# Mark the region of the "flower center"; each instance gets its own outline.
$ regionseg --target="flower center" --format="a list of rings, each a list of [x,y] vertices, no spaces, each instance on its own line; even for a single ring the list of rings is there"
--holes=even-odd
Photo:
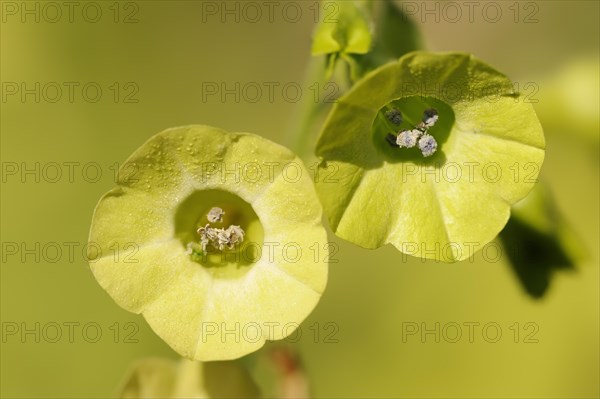
[[[212,273],[221,277],[233,278],[238,277],[248,271],[250,266],[258,261],[261,255],[264,233],[260,220],[249,203],[232,193],[222,190],[200,190],[194,192],[179,205],[175,218],[175,234],[186,250],[186,255],[193,261],[200,264]]]
[[[372,129],[372,136],[374,144],[388,162],[395,162],[410,161],[416,163],[428,163],[434,160],[438,163],[443,163],[444,157],[442,145],[447,139],[454,123],[454,113],[449,105],[442,101],[432,97],[416,96],[410,96],[391,101],[379,110],[373,122]]]
[[[245,232],[239,225],[230,225],[226,228],[215,227],[210,224],[222,224],[225,213],[223,209],[219,207],[213,207],[206,216],[209,223],[198,228],[197,232],[200,238],[200,248],[197,243],[193,242],[188,243],[187,248],[190,254],[195,253],[200,254],[207,253],[208,247],[211,246],[218,251],[222,251],[226,248],[231,250],[239,244],[243,242]]]

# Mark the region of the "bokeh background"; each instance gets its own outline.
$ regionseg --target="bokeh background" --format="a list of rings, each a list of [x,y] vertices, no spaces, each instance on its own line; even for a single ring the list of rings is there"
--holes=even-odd
[[[95,203],[114,183],[114,168],[153,134],[169,127],[196,123],[209,124],[233,131],[251,131],[284,145],[291,141],[286,132],[298,105],[283,94],[281,87],[288,83],[301,85],[304,97],[314,94],[304,80],[310,57],[311,33],[315,24],[315,1],[296,2],[283,14],[287,2],[278,2],[271,21],[266,8],[255,23],[253,10],[242,11],[244,2],[156,1],[76,3],[71,19],[62,3],[60,17],[43,2],[3,2],[0,41],[2,96],[0,124],[2,171],[1,210],[1,315],[2,325],[0,395],[9,398],[99,398],[114,395],[131,362],[146,356],[178,357],[147,325],[141,316],[122,311],[96,283],[82,253]],[[433,8],[433,14],[414,15],[429,50],[471,52],[522,84],[533,82],[538,90],[533,93],[547,137],[547,152],[541,178],[549,184],[564,218],[577,234],[588,255],[574,270],[556,272],[543,298],[534,298],[526,292],[504,256],[492,263],[477,255],[472,260],[449,265],[405,257],[389,246],[372,252],[331,237],[339,247],[330,268],[329,286],[317,308],[301,327],[302,339],[288,345],[299,352],[316,397],[599,397],[599,217],[598,88],[599,2],[591,1],[494,2],[503,14],[496,23],[485,19],[482,11],[488,2],[478,2],[471,23],[465,5],[460,19],[443,12],[444,1],[416,2],[419,12]],[[246,96],[206,96],[206,82],[227,85],[278,82],[272,102],[266,89],[255,103]],[[425,323],[429,329],[455,322],[463,326],[463,338],[456,343],[418,335],[402,338],[403,323]],[[497,343],[487,342],[480,328],[487,323],[498,323],[503,334]],[[22,83],[35,90],[39,81],[39,102],[34,93],[21,97]],[[526,342],[526,323],[537,326],[532,342]],[[464,323],[479,323],[471,343]],[[54,323],[62,326],[62,337],[53,344]],[[22,329],[34,329],[39,322],[39,343],[34,333],[21,336]],[[234,15],[220,13],[226,8],[241,10],[239,23]],[[217,15],[207,14],[206,2],[218,8]],[[62,96],[55,102],[56,95],[54,81],[62,88]],[[97,86],[103,90],[96,103],[92,101]],[[69,340],[67,325],[74,325],[73,339]],[[56,179],[54,163],[60,165],[61,177]],[[103,336],[92,342],[98,325]],[[74,86],[73,97],[69,99],[68,83]],[[515,322],[520,332],[515,342]],[[294,17],[298,6],[303,16]],[[82,327],[94,323],[84,334]],[[25,167],[35,172],[21,174]]]

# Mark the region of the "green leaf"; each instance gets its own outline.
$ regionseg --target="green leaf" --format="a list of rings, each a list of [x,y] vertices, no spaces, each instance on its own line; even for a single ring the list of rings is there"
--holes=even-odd
[[[541,298],[547,291],[554,272],[558,270],[573,270],[584,257],[586,252],[580,240],[560,213],[548,188],[539,183],[527,197],[513,206],[510,220],[499,235],[512,267],[527,292],[534,298]]]
[[[129,371],[119,391],[118,397],[124,399],[161,398],[165,399],[172,398],[246,398],[259,397],[258,388],[247,372],[240,363],[234,361],[202,363],[185,360],[176,361],[168,359],[150,358],[136,362]]]
[[[90,265],[96,279],[120,306],[135,313],[142,313],[154,331],[182,356],[200,360],[222,360],[236,358],[258,349],[268,340],[279,340],[292,333],[294,329],[282,327],[290,323],[299,323],[312,311],[325,287],[327,276],[326,250],[316,259],[310,247],[314,245],[326,249],[326,232],[321,223],[322,212],[310,175],[300,160],[287,149],[258,136],[247,133],[230,133],[209,126],[189,126],[167,130],[154,136],[131,156],[120,171],[118,186],[102,197],[96,208],[90,231]],[[207,225],[207,211],[216,206],[225,209],[227,224],[240,226],[246,233],[243,243],[232,250],[214,250],[205,256],[189,249],[199,242],[198,228]]]
[[[316,153],[321,159],[320,175],[329,177],[317,179],[317,189],[332,229],[340,237],[367,248],[376,248],[390,243],[406,254],[449,262],[467,258],[494,238],[504,226],[509,218],[511,205],[525,197],[535,184],[544,156],[545,143],[541,126],[530,104],[524,103],[508,78],[469,54],[413,52],[370,73],[337,102],[330,114],[317,144]],[[426,159],[417,148],[400,148],[390,145],[386,138],[405,128],[410,129],[420,122],[426,108],[436,108],[439,112],[439,122],[428,132],[438,141],[438,152]],[[398,108],[405,117],[402,126],[392,126],[384,121],[386,112],[391,108]],[[522,172],[516,176],[515,167]]]
[[[371,44],[371,35],[369,31],[368,21],[362,11],[353,1],[326,1],[323,8],[330,11],[322,13],[320,20],[313,37],[312,51],[312,55],[318,55],[336,53],[354,53],[363,54],[369,51]]]

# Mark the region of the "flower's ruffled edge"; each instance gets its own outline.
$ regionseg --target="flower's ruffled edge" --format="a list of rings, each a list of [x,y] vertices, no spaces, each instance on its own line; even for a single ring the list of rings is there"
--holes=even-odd
[[[390,242],[402,252],[412,255],[450,262],[467,258],[495,238],[509,219],[511,205],[525,197],[534,185],[543,161],[545,144],[542,128],[531,105],[516,93],[509,79],[470,54],[413,52],[370,73],[336,104],[328,117],[317,144],[316,154],[322,159],[321,168],[336,172],[335,179],[316,181],[317,190],[332,229],[340,237],[366,248],[378,248]],[[404,162],[388,163],[372,144],[371,127],[378,110],[391,101],[410,95],[424,95],[444,100],[443,93],[432,93],[431,88],[443,89],[451,84],[461,93],[492,93],[475,101],[468,101],[469,96],[459,96],[455,102],[447,101],[455,113],[455,124],[448,140],[443,146],[447,162],[460,163],[462,173],[470,172],[469,162],[478,162],[482,170],[471,178],[456,182],[441,178],[439,182],[428,180],[424,171],[430,167],[412,164],[410,170]],[[502,175],[498,182],[488,176],[489,168],[496,167],[492,162],[496,162]],[[530,170],[515,178],[508,169],[513,165]],[[427,92],[419,92],[418,87],[426,88]]]
[[[296,327],[315,307],[325,287],[327,278],[327,258],[326,233],[321,223],[322,211],[309,174],[299,159],[287,149],[258,136],[247,133],[231,133],[207,126],[189,126],[167,130],[152,137],[125,162],[117,187],[102,197],[95,210],[89,240],[95,248],[100,248],[102,256],[90,255],[90,265],[97,280],[119,305],[132,312],[142,313],[155,332],[183,356],[199,360],[221,360],[237,358],[260,348],[266,340],[277,340],[293,333]],[[197,189],[226,189],[251,204],[264,227],[264,243],[270,243],[272,250],[264,246],[261,259],[239,280],[215,279],[187,256],[181,243],[173,237],[175,206]],[[229,169],[250,164],[261,166],[261,179],[239,177],[234,174],[207,173],[214,164],[226,165]],[[121,256],[117,263],[111,248],[121,248],[132,242],[138,251],[128,257]],[[322,248],[319,260],[308,248],[315,243]],[[293,251],[296,244],[303,250],[297,260]]]

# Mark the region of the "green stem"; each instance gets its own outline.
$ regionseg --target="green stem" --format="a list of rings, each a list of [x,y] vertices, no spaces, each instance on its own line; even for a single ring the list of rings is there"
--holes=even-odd
[[[321,57],[312,57],[308,65],[303,87],[313,89],[307,91],[294,111],[287,131],[285,144],[305,161],[314,159],[314,147],[321,129],[319,123],[323,121],[336,100],[350,88],[352,84],[346,64],[342,62],[337,62],[331,78],[326,77],[327,69],[325,64],[328,60]],[[330,83],[336,86],[326,86]],[[314,99],[317,92],[318,98]]]
[[[320,58],[311,58],[305,75],[303,87],[306,91],[300,102],[293,112],[286,134],[286,144],[303,159],[310,157],[312,153],[311,143],[312,145],[316,139],[316,134],[314,131],[314,124],[322,108],[322,104],[314,99],[315,89],[308,90],[309,87],[315,87],[320,92],[323,88],[325,81],[324,77],[325,69],[322,64],[323,60]]]

